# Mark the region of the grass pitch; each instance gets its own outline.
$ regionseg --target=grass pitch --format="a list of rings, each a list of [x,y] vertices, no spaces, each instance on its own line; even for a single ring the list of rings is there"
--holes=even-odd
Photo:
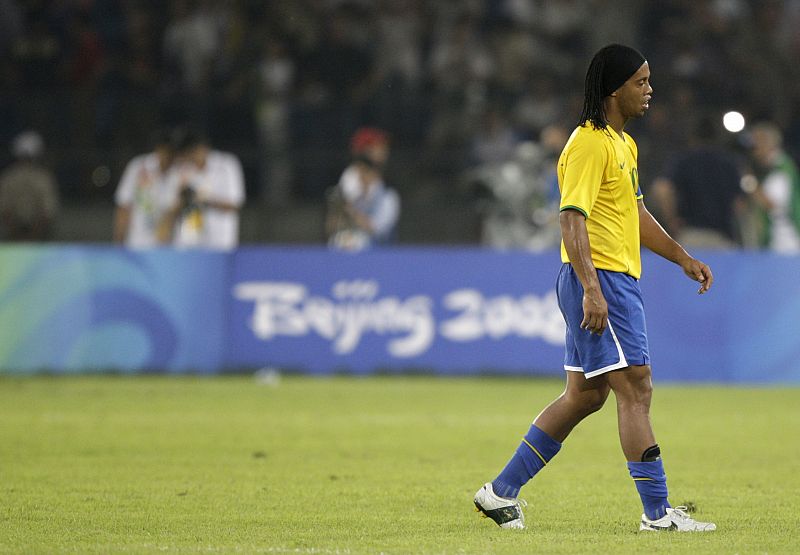
[[[0,553],[149,553],[536,553],[788,553],[800,551],[799,390],[657,386],[653,410],[655,429],[664,454],[673,504],[694,502],[698,518],[715,520],[719,530],[710,534],[637,534],[641,508],[618,445],[614,401],[577,428],[553,463],[521,491],[528,502],[526,531],[501,530],[472,511],[472,493],[502,468],[537,412],[563,389],[560,381],[511,379],[355,378],[285,378],[277,385],[263,385],[250,378],[72,377],[65,378],[0,378]]]

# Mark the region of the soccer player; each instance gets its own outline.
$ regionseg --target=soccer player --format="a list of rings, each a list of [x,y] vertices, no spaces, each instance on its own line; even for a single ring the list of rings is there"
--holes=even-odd
[[[690,518],[683,507],[672,508],[668,501],[665,471],[649,418],[652,389],[650,361],[639,278],[641,273],[640,244],[680,266],[688,277],[700,283],[699,293],[708,292],[714,278],[708,266],[691,256],[667,234],[644,206],[638,182],[636,144],[623,130],[628,119],[642,117],[647,110],[652,93],[649,64],[636,49],[614,43],[603,48],[593,57],[586,76],[583,114],[558,160],[562,266],[556,283],[559,305],[567,325],[565,364],[567,379],[565,391],[538,415],[508,464],[493,481],[486,484],[474,495],[475,508],[504,528],[525,528],[518,494],[521,488],[557,454],[567,436],[580,421],[602,407],[612,389],[616,397],[620,440],[629,471],[644,506],[639,530],[712,531],[717,526]]]

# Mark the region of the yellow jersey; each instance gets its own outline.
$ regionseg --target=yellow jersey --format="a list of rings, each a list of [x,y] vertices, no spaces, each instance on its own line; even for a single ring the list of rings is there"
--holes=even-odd
[[[595,268],[626,273],[637,279],[641,276],[641,263],[638,201],[642,196],[638,181],[637,157],[638,153],[637,146],[631,137],[623,132],[621,136],[609,126],[605,129],[596,129],[588,122],[574,130],[558,159],[558,181],[561,198],[559,210],[576,209],[585,216],[592,258]],[[569,260],[562,238],[561,247],[561,258],[566,264]]]

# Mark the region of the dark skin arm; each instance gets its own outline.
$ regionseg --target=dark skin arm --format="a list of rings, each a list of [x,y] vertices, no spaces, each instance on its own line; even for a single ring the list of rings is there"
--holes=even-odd
[[[581,328],[600,335],[605,331],[608,321],[608,306],[601,290],[596,270],[592,261],[590,245],[584,216],[581,212],[571,209],[565,209],[560,214],[560,225],[565,248],[570,261],[583,287],[584,291],[582,304],[584,317],[581,323]]]
[[[580,327],[594,333],[602,334],[607,327],[608,307],[601,290],[596,270],[592,261],[589,239],[583,214],[576,210],[568,209],[560,212],[560,225],[567,254],[584,290],[583,303],[584,317]],[[645,207],[643,202],[639,200],[638,205],[640,225],[640,238],[643,245],[660,256],[680,266],[688,277],[700,283],[699,294],[703,294],[709,290],[713,282],[713,274],[707,265],[691,256],[675,241],[666,232]]]
[[[700,283],[698,294],[704,294],[709,290],[713,282],[713,275],[710,268],[705,264],[689,255],[663,228],[646,208],[642,200],[638,200],[638,206],[641,244],[651,251],[680,266],[688,277]]]

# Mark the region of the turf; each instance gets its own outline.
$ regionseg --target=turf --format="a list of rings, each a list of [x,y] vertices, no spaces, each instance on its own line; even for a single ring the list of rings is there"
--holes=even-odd
[[[528,530],[503,530],[472,512],[472,493],[501,468],[538,410],[561,391],[560,381],[511,379],[375,378],[287,378],[268,386],[250,378],[106,377],[30,378],[0,378],[0,552],[15,553],[515,553],[796,553],[800,510],[799,390],[657,386],[652,418],[664,453],[673,503],[693,502],[699,517],[714,520],[720,529],[712,534],[642,534],[635,532],[641,508],[618,446],[613,401],[576,430],[555,461],[521,492],[528,501]]]

